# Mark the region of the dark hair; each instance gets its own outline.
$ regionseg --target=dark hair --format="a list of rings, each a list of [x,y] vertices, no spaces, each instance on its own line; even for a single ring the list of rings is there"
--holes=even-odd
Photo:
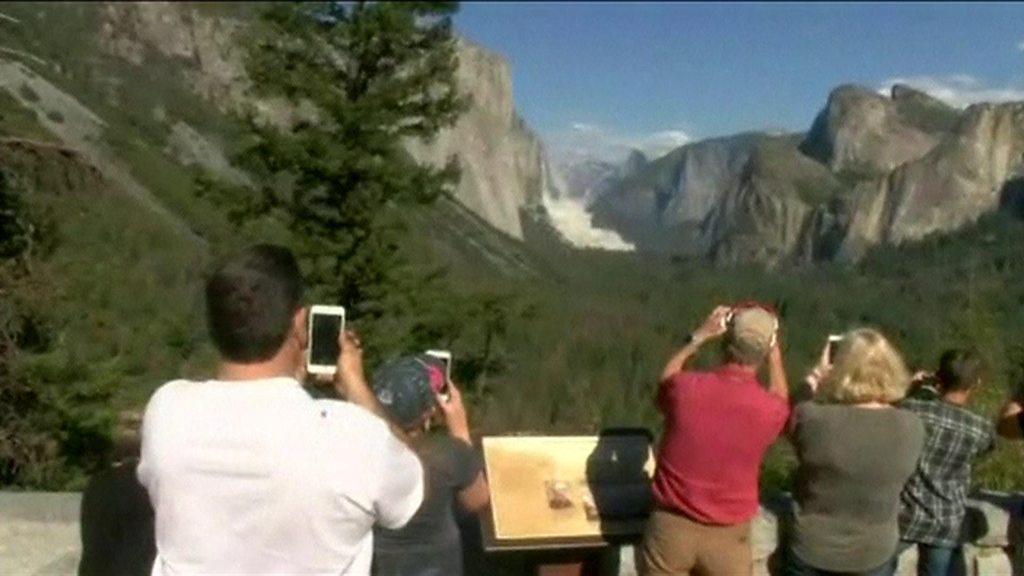
[[[303,289],[300,271],[293,255],[288,249],[280,246],[261,244],[249,248],[225,261],[207,281],[205,289],[208,327],[213,341],[220,354],[229,361],[241,363],[254,363],[270,359],[280,350],[288,335],[295,312],[299,309]]]
[[[984,361],[974,349],[951,349],[944,352],[941,356],[936,376],[943,391],[947,392],[968,390],[974,386],[984,377],[986,368]]]

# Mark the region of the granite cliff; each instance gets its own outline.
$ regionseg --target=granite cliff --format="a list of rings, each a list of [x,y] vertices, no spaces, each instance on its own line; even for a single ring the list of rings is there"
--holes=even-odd
[[[682,147],[657,160],[604,195],[594,206],[595,222],[618,231],[642,249],[697,255],[720,263],[759,262],[767,265],[837,259],[856,260],[878,243],[898,244],[956,230],[1001,207],[1024,173],[1024,103],[978,104],[961,111],[912,88],[896,85],[887,96],[856,85],[835,88],[807,134],[771,135],[754,133],[702,141]]]
[[[470,106],[454,127],[444,130],[429,142],[408,141],[408,150],[420,160],[441,165],[454,155],[458,159],[463,175],[455,192],[457,200],[494,227],[516,238],[523,239],[523,213],[541,204],[544,152],[540,141],[518,115],[514,106],[510,65],[504,58],[466,40],[460,40],[458,48],[459,66],[457,77],[461,91],[470,97]],[[100,15],[100,44],[108,52],[141,67],[153,53],[176,61],[182,69],[191,88],[223,111],[234,110],[247,96],[248,81],[238,40],[252,14],[252,6],[213,12],[203,6],[173,2],[120,3],[104,3]],[[296,112],[280,101],[258,101],[257,107],[269,120],[287,122]]]
[[[522,241],[537,223],[571,222],[578,233],[562,236],[591,238],[580,245],[606,246],[601,231],[617,246],[703,257],[719,263],[756,262],[770,265],[837,259],[856,260],[878,243],[898,244],[957,229],[1008,202],[1018,203],[1024,168],[1024,104],[979,104],[962,111],[906,86],[895,86],[888,95],[849,84],[835,89],[806,133],[786,134],[747,133],[690,143],[657,158],[632,157],[623,166],[594,163],[570,173],[550,164],[542,143],[515,111],[510,64],[503,58],[465,40],[459,42],[459,82],[471,105],[459,122],[429,142],[409,141],[407,149],[420,160],[438,164],[457,156],[463,172],[454,199],[493,228]],[[280,101],[250,99],[239,38],[256,11],[252,3],[226,4],[153,2],[65,5],[58,30],[23,61],[3,60],[12,97],[37,114],[52,132],[116,176],[118,155],[132,152],[133,143],[116,137],[120,130],[109,107],[131,111],[129,121],[179,164],[197,164],[230,179],[245,178],[228,163],[233,136],[218,124],[242,102],[252,102],[269,121],[285,123],[311,111],[293,108]],[[56,53],[65,44],[83,54],[58,66]],[[52,67],[52,75],[30,75],[29,64]],[[21,93],[24,84],[44,99],[37,103]],[[46,86],[59,77],[64,97]],[[13,20],[30,15],[31,8],[19,8]],[[174,96],[187,91],[191,99]]]

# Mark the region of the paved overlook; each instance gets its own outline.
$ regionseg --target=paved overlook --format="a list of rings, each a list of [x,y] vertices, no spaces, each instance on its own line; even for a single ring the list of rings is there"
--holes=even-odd
[[[80,554],[80,539],[78,516],[81,496],[77,493],[0,492],[0,574],[7,576],[75,575]],[[1022,573],[1013,571],[1009,548],[1012,541],[1020,541],[1018,536],[1019,526],[1011,525],[1011,510],[1020,510],[1024,497],[1002,493],[986,492],[977,494],[968,504],[967,524],[964,529],[965,539],[970,543],[965,548],[970,576],[1009,576]],[[780,535],[784,534],[792,503],[786,496],[764,503],[753,527],[754,576],[766,576],[772,573],[779,547]],[[621,552],[620,576],[636,576],[632,548],[626,546]],[[901,557],[899,575],[909,576],[915,573],[916,551],[910,550]]]

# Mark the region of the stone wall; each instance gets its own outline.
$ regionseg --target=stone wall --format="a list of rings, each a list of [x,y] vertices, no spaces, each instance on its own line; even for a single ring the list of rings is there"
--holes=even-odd
[[[79,519],[80,493],[0,492],[0,574],[14,576],[33,576],[68,575],[76,573],[80,552]]]
[[[1024,503],[1022,495],[982,491],[977,493],[970,499],[963,534],[969,576],[1019,576],[1022,572],[1015,573],[1012,568],[1010,549],[1011,536],[1019,529],[1015,522],[1011,528],[1011,518],[1019,515],[1010,512],[1019,511]],[[792,513],[792,501],[787,497],[781,497],[763,503],[761,513],[754,523],[753,540],[755,567],[754,574],[758,576],[769,575],[775,562],[780,543],[785,537],[785,530]],[[912,547],[900,557],[898,575],[903,576],[916,575],[916,551]],[[1014,541],[1020,540],[1013,536]]]
[[[80,541],[78,521],[80,495],[75,493],[0,492],[0,574],[21,576],[68,575],[75,573],[80,553]],[[1010,551],[1010,541],[1019,542],[1019,527],[1015,519],[1011,527],[1012,511],[1020,510],[1024,500],[1021,495],[980,491],[970,500],[963,539],[969,543],[965,548],[970,576],[1022,576],[1024,571],[1014,572]],[[753,528],[754,572],[755,576],[765,576],[772,573],[769,568],[777,562],[779,544],[785,537],[785,531],[792,509],[792,501],[783,496],[765,502]],[[620,576],[636,576],[632,546],[621,549]],[[900,576],[915,574],[916,556],[912,548],[900,557]]]

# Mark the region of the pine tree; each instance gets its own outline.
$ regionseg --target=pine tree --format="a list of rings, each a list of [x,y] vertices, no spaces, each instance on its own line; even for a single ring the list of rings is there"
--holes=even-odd
[[[79,489],[86,474],[103,465],[109,455],[113,415],[109,404],[112,388],[89,380],[87,367],[66,357],[60,360],[46,358],[56,340],[51,298],[45,277],[39,279],[33,263],[51,247],[53,228],[45,215],[29,208],[21,184],[15,186],[4,171],[0,170],[0,487],[19,486],[49,489]]]
[[[27,251],[31,231],[23,214],[24,210],[20,198],[8,185],[6,175],[0,170],[0,262],[4,263],[15,260]]]
[[[454,160],[441,169],[418,164],[402,146],[406,138],[430,139],[441,129],[454,123],[466,104],[456,87],[457,56],[450,18],[457,6],[452,3],[329,3],[272,4],[253,27],[247,66],[256,97],[283,97],[298,111],[288,126],[274,125],[249,115],[255,138],[242,156],[243,164],[260,176],[261,186],[246,208],[253,214],[273,212],[283,215],[315,297],[352,306],[357,314],[369,319],[381,316],[397,290],[408,290],[409,267],[400,254],[401,211],[405,206],[432,202],[454,186],[459,176]]]

